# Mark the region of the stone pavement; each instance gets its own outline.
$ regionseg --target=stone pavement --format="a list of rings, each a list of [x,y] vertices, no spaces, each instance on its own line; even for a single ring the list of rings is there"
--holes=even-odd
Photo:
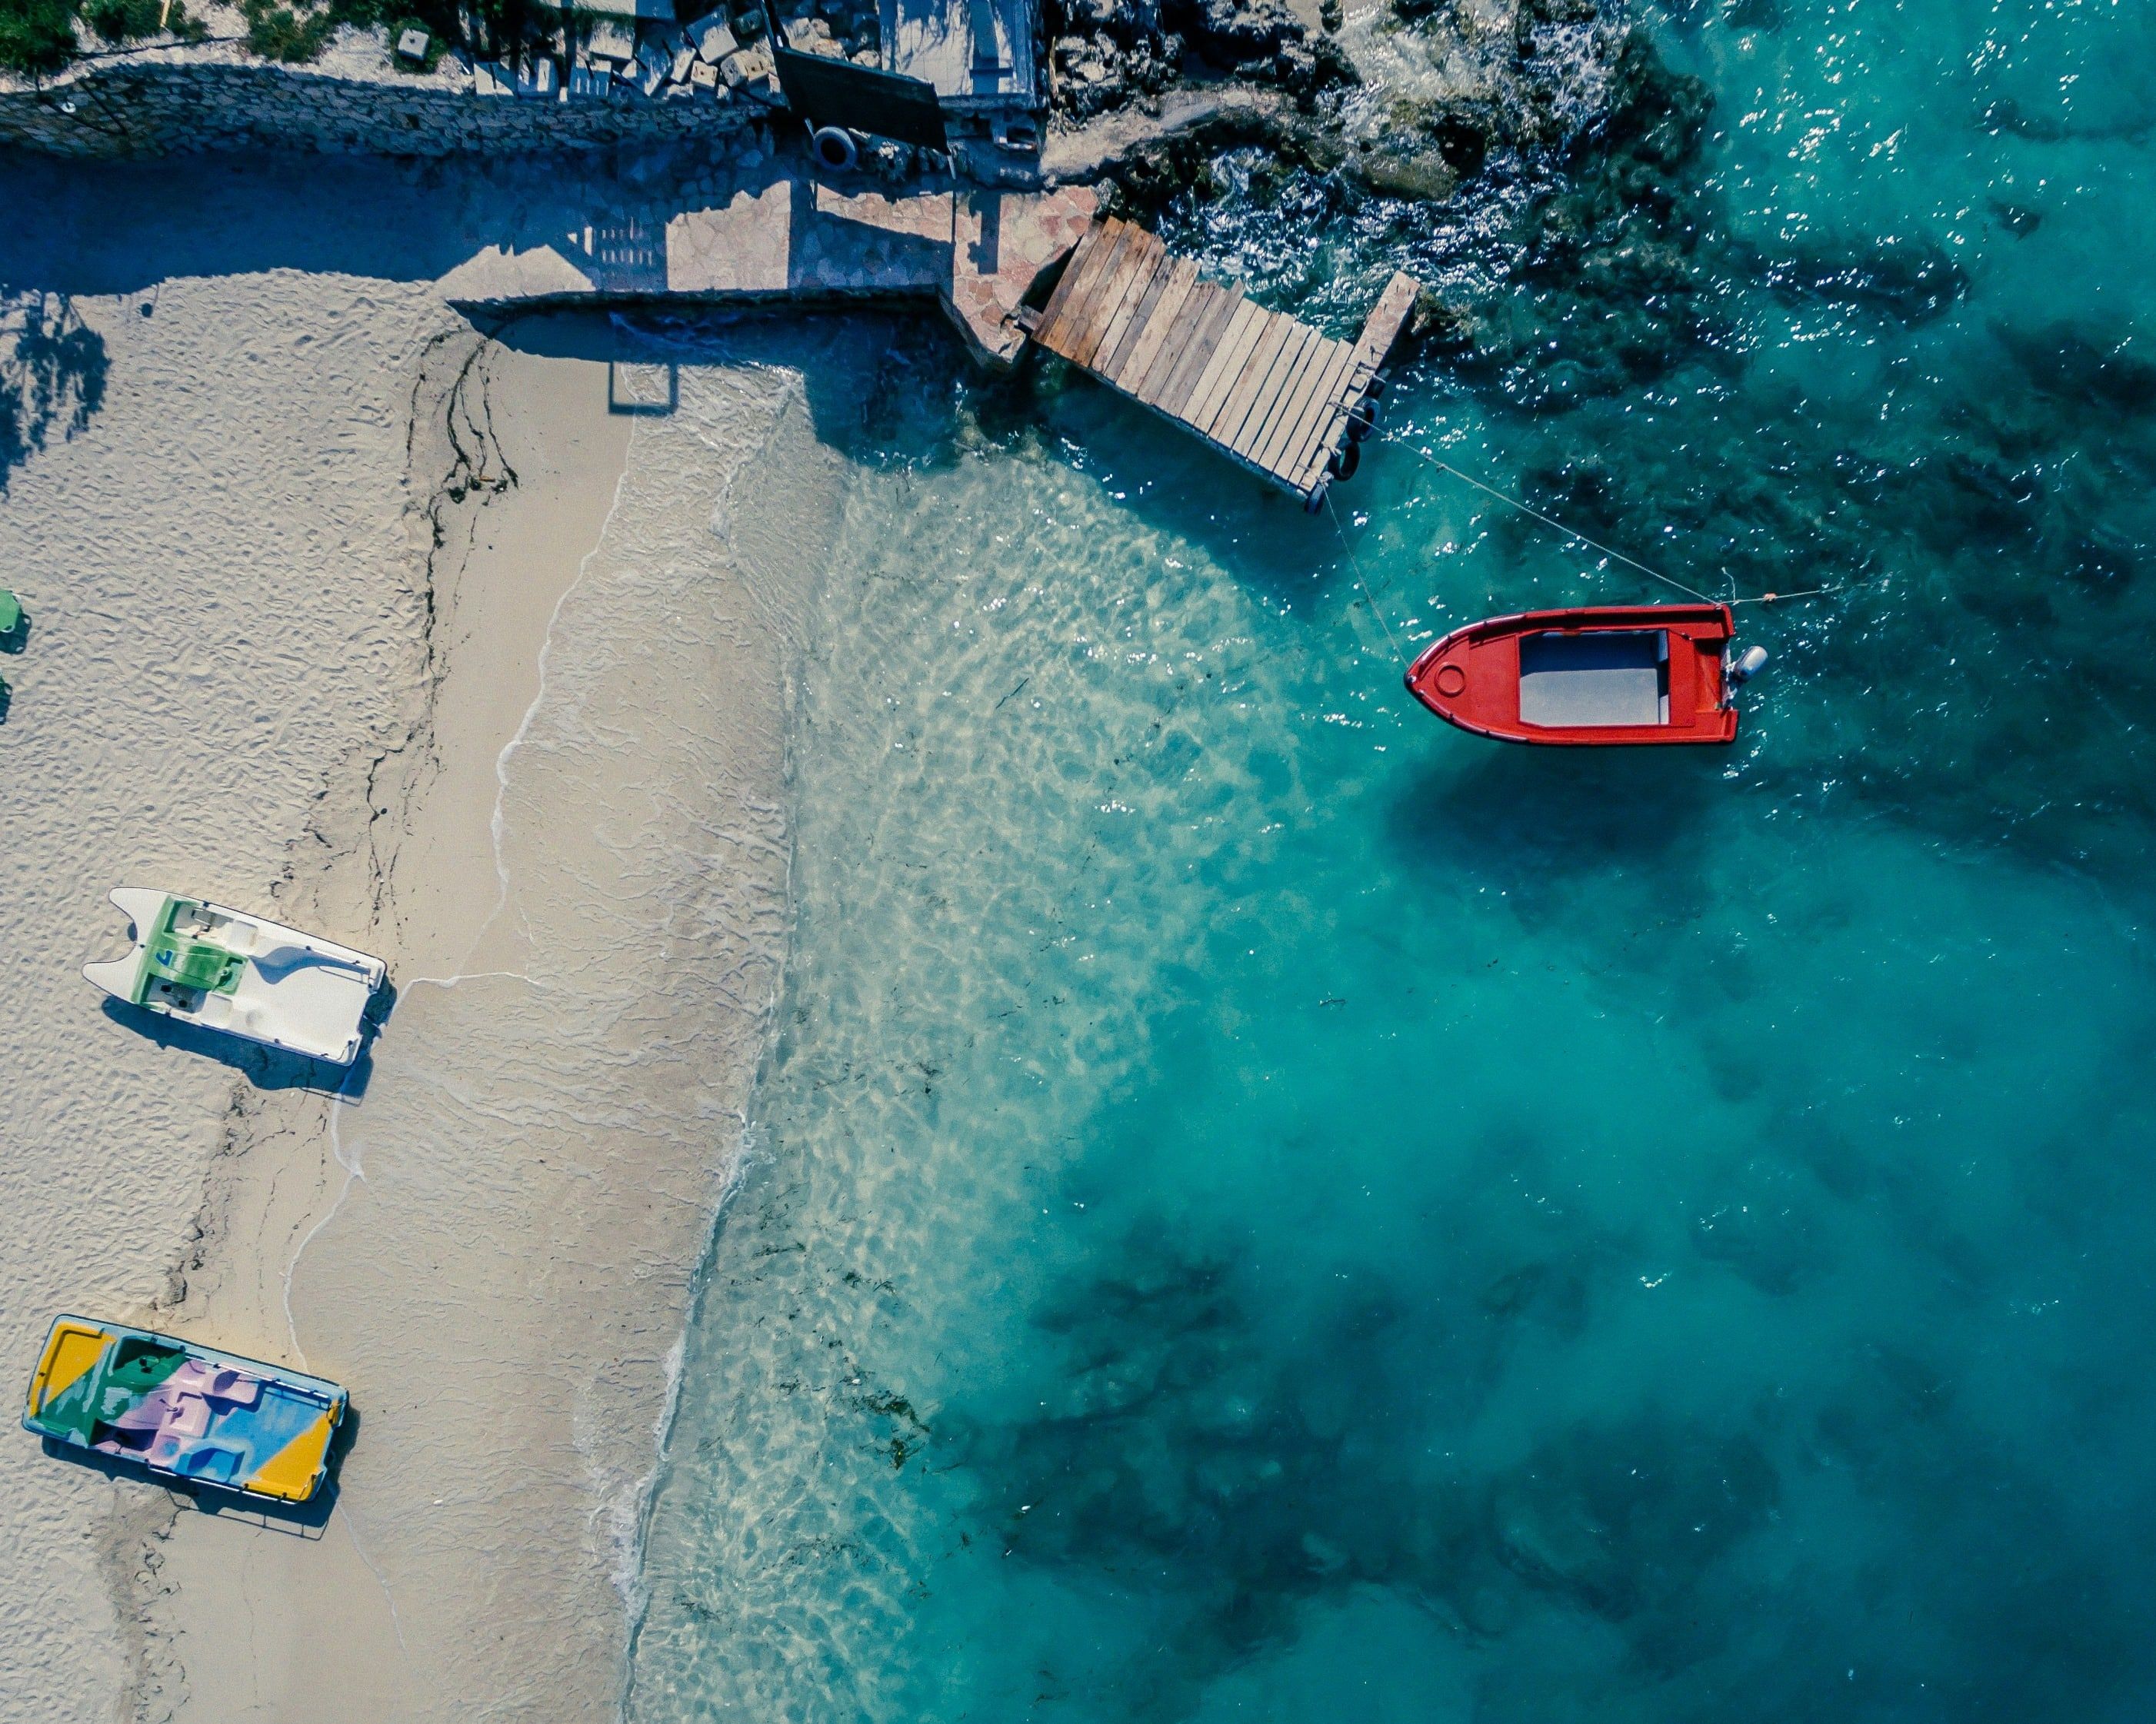
[[[1025,342],[1014,313],[1042,272],[1070,250],[1094,219],[1099,198],[1089,187],[1023,192],[928,181],[895,192],[852,179],[826,182],[783,156],[711,171],[676,186],[665,201],[624,184],[617,203],[558,240],[525,249],[490,247],[451,272],[440,285],[452,303],[490,310],[605,301],[756,305],[933,297],[951,316],[978,358],[998,366],[1014,362]]]

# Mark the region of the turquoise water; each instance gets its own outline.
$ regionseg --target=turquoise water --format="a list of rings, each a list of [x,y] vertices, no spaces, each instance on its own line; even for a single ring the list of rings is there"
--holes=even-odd
[[[1489,222],[1340,204],[1322,187],[1234,163],[1245,196],[1168,213],[1179,238],[1265,264],[1286,298],[1343,316],[1391,260],[1419,261],[1481,320],[1472,351],[1424,362],[1340,506],[1369,601],[1335,533],[1081,383],[984,396],[927,331],[886,373],[808,667],[798,741],[798,943],[748,1176],[717,1231],[649,1529],[630,1718],[1530,1721],[2143,1719],[2156,1701],[2150,1418],[2149,772],[2156,362],[2143,356],[2156,18],[2132,6],[1746,3],[1656,14],[1661,53],[1712,96],[1698,150],[1669,149],[1586,216],[1607,244],[1504,244]],[[1657,594],[1426,468],[1424,446],[1715,592],[1845,590],[1739,613],[1774,654],[1734,749],[1577,757],[1484,746],[1421,715],[1399,687],[1401,657],[1445,626],[1497,608]]]

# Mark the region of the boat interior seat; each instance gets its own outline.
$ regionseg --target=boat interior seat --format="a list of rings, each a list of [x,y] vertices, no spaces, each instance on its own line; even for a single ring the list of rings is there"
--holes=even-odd
[[[1574,634],[1552,630],[1523,636],[1520,640],[1519,714],[1522,723],[1548,728],[1650,726],[1668,722],[1668,637],[1666,629],[1645,629]]]
[[[210,1409],[207,1400],[198,1394],[183,1393],[173,1397],[166,1417],[159,1428],[160,1434],[190,1438],[203,1435],[208,1429]]]
[[[258,1403],[263,1383],[259,1378],[231,1367],[211,1366],[192,1358],[168,1379],[167,1387],[178,1393],[203,1396],[241,1406],[249,1406]]]
[[[90,1446],[103,1452],[140,1456],[151,1453],[155,1447],[157,1434],[153,1429],[133,1429],[100,1420],[91,1427]]]
[[[238,1475],[244,1457],[242,1451],[225,1444],[200,1443],[176,1458],[172,1469],[182,1475],[217,1483],[228,1483]]]

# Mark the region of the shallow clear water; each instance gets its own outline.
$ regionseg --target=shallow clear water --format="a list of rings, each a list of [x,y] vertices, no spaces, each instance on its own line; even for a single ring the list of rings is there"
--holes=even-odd
[[[1507,371],[1433,362],[1399,392],[1394,435],[1337,495],[1370,603],[1333,531],[1081,384],[982,398],[926,332],[886,373],[810,658],[797,743],[798,930],[783,1025],[757,1106],[757,1160],[717,1231],[648,1540],[632,1719],[2130,1719],[2153,1701],[2148,1247],[2156,1233],[2145,1054],[2156,1010],[2146,923],[2156,371],[2140,355],[2156,26],[2127,6],[1784,5],[1662,18],[1664,52],[1708,79],[1717,105],[1692,200],[1715,239],[1673,351],[1625,382],[1548,391],[1522,379],[1594,344],[1609,309],[1523,285],[1558,346]],[[1415,445],[1538,497],[1686,581],[1743,593],[1840,584],[1836,597],[1739,613],[1775,654],[1735,749],[1578,757],[1484,746],[1422,716],[1398,685],[1402,654],[1457,620],[1536,603],[1656,596],[1424,467]],[[1289,247],[1314,218],[1293,203],[1178,218],[1223,250]],[[1370,223],[1359,265],[1460,239],[1404,229]],[[1887,238],[1951,261],[1958,297],[1909,261]]]

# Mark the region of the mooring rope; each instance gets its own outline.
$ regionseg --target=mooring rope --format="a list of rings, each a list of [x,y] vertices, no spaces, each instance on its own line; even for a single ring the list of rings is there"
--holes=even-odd
[[[1329,486],[1324,494],[1326,506],[1352,570],[1357,584],[1361,588],[1368,608],[1379,622],[1394,651],[1404,659],[1408,658],[1384,615],[1363,575],[1333,503]]]
[[[1808,589],[1717,600],[1586,535],[1473,475],[1435,456],[1429,451],[1400,439],[1389,439],[1399,443],[1434,468],[1448,474],[1558,531],[1562,534],[1680,592],[1706,603],[1722,603],[1732,606],[1775,603],[1784,600],[1836,593],[1845,589],[1839,586],[1823,586]]]

